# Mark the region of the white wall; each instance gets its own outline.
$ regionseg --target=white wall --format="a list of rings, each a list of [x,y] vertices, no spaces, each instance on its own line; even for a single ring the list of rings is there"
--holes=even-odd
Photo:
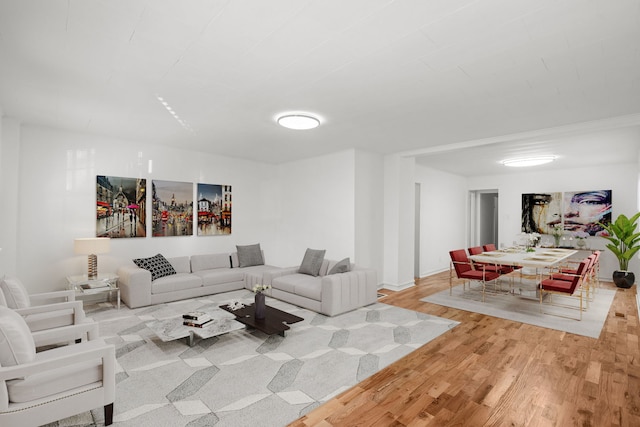
[[[111,239],[111,253],[97,256],[99,272],[115,271],[120,264],[129,262],[133,258],[163,253],[167,257],[200,253],[233,252],[236,244],[261,243],[268,262],[272,261],[276,246],[276,226],[273,184],[277,171],[275,166],[202,153],[192,152],[109,138],[30,127],[23,127],[21,132],[17,232],[19,239],[16,250],[18,260],[16,273],[33,292],[64,287],[66,275],[86,272],[86,257],[73,254],[73,238],[95,236],[95,219],[96,175],[107,175],[147,179],[149,194],[152,179],[232,185],[233,199],[232,213],[233,229],[231,236],[215,236],[151,237],[149,220],[146,238]],[[148,159],[153,161],[152,173],[148,173]],[[148,203],[149,215],[152,206]]]
[[[0,126],[0,200],[2,200],[2,206],[0,218],[0,253],[0,273],[16,274],[17,268],[17,258],[15,250],[18,240],[18,231],[15,226],[18,216],[18,187],[14,184],[18,181],[20,150],[20,125],[16,120],[8,118],[2,118]]]
[[[421,184],[421,203],[420,210],[421,214],[420,239],[420,276],[424,277],[448,269],[450,260],[449,251],[466,247],[468,228],[468,192],[467,181],[465,177],[439,171],[420,165],[416,165],[415,172],[415,181]]]
[[[374,153],[356,150],[355,155],[355,252],[354,261],[359,265],[376,269],[378,273],[378,278],[382,277],[383,255],[384,201],[383,189],[384,185],[383,172],[384,165],[383,156]]]
[[[299,265],[307,248],[326,249],[326,258],[336,260],[348,257],[355,260],[355,227],[354,223],[355,207],[354,201],[355,193],[355,177],[354,172],[355,156],[354,149],[308,159],[285,163],[278,166],[279,179],[276,186],[280,198],[277,222],[278,243],[276,250],[276,265],[289,266]]]

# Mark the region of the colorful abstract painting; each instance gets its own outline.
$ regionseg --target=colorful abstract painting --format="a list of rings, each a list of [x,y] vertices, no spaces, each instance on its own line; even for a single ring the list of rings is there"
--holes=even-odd
[[[572,233],[583,232],[593,236],[599,235],[604,229],[597,222],[607,224],[611,222],[612,212],[612,190],[597,190],[595,191],[586,191],[564,192],[563,211],[564,230]]]
[[[562,193],[557,192],[551,193],[536,193],[522,194],[522,231],[526,233],[531,233],[536,232],[542,234],[551,234],[551,229],[556,225],[562,223],[562,212],[561,207],[562,197]]]

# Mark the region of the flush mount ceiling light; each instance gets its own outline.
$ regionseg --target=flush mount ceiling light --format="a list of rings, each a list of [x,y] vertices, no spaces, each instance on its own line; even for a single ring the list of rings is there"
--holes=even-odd
[[[301,114],[286,114],[278,117],[277,120],[278,124],[282,126],[290,129],[299,130],[307,130],[315,128],[319,126],[321,122],[317,118],[307,114]]]
[[[537,156],[535,157],[519,158],[511,159],[507,159],[500,162],[504,165],[511,167],[527,167],[540,165],[552,162],[557,158],[554,156]]]

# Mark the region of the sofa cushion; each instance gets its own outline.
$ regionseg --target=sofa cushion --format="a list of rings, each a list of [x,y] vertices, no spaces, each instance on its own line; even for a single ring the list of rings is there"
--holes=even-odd
[[[334,264],[329,268],[328,275],[342,273],[350,271],[351,267],[350,260],[348,257],[342,260],[341,260]]]
[[[153,282],[151,286],[151,294],[157,294],[201,287],[202,285],[202,280],[198,275],[183,273],[177,273],[177,274],[161,278]]]
[[[0,284],[0,288],[4,295],[4,299],[6,300],[6,306],[13,309],[30,307],[30,299],[26,289],[17,277],[4,276]]]
[[[298,272],[302,274],[307,274],[313,276],[318,276],[323,263],[326,250],[317,250],[308,248],[305,253],[304,257]]]
[[[281,291],[320,301],[321,299],[321,277],[315,277],[310,275],[297,273],[279,277],[272,280],[272,287]]]
[[[91,384],[98,386],[102,379],[102,366],[99,359],[94,360],[85,361],[56,369],[52,369],[47,371],[29,376],[23,379],[11,380],[7,385],[7,390],[12,402],[19,403],[30,402],[56,394],[62,390],[65,391]]]
[[[236,246],[237,250],[239,266],[240,268],[253,266],[260,265],[264,265],[264,260],[260,246],[259,242],[258,244],[242,246]]]
[[[4,293],[0,287],[0,306],[7,307],[7,302],[4,296]]]
[[[204,286],[209,286],[229,283],[242,281],[244,277],[244,272],[233,269],[228,268],[226,269],[218,269],[204,270],[193,273],[195,275],[201,278],[202,284]]]
[[[169,261],[161,254],[158,254],[152,257],[135,259],[132,261],[139,267],[150,271],[152,277],[151,280],[154,281],[160,278],[167,276],[176,274],[175,270]]]
[[[222,268],[230,268],[230,260],[228,254],[205,254],[203,255],[195,255],[191,256],[191,271],[195,273],[199,271],[206,270]]]
[[[30,330],[22,316],[11,309],[6,307],[0,307],[0,366],[12,366],[32,362],[35,358],[35,344]]]
[[[177,273],[191,273],[190,257],[186,256],[181,257],[167,258],[176,272]]]

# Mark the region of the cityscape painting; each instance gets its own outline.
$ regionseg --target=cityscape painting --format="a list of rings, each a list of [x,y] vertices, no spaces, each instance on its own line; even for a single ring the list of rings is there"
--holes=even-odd
[[[98,175],[96,181],[96,237],[125,238],[146,237],[146,179],[128,178]]]
[[[231,212],[232,201],[230,185],[220,185],[197,183],[198,223],[198,236],[227,235],[231,234],[232,217]]]
[[[166,181],[152,180],[152,237],[179,236],[188,236],[193,235],[193,184],[184,182]]]

